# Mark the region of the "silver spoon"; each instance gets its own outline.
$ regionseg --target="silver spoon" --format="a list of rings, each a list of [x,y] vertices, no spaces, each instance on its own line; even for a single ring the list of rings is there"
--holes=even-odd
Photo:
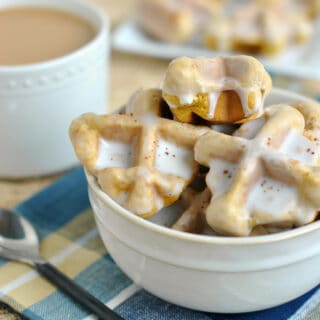
[[[34,228],[26,219],[11,211],[0,208],[0,257],[25,263],[34,267],[42,275],[68,295],[78,303],[83,306],[89,311],[94,314],[100,319],[113,320],[125,320],[118,315],[72,280],[62,273],[47,261],[46,261],[40,256],[39,249],[39,243],[37,235]]]

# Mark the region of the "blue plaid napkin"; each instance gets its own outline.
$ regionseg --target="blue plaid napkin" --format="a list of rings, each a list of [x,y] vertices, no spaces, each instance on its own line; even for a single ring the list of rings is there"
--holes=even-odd
[[[78,168],[70,172],[55,183],[29,200],[17,207],[17,211],[30,220],[36,228],[41,240],[41,253],[62,271],[74,279],[99,299],[107,304],[127,320],[163,320],[264,320],[320,320],[320,286],[301,297],[284,305],[264,311],[245,314],[216,314],[199,312],[179,307],[164,301],[150,294],[136,285],[124,274],[120,270],[107,252],[100,239],[94,221],[87,195],[87,185],[82,168]],[[0,260],[0,300],[8,304],[28,318],[33,319],[59,319],[63,320],[84,319],[96,319],[74,303],[29,267],[22,264]]]

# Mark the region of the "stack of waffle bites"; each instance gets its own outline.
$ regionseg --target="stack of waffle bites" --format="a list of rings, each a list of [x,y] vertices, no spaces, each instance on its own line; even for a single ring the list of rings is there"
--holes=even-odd
[[[137,23],[144,32],[150,36],[159,40],[174,43],[190,43],[214,50],[240,52],[251,54],[271,56],[281,53],[288,47],[306,43],[312,38],[314,21],[319,14],[320,0],[309,1],[295,0],[249,0],[245,1],[219,0],[142,0],[137,10],[136,19]]]
[[[257,59],[247,56],[192,59],[185,57],[175,59],[169,65],[159,89],[141,89],[133,94],[124,110],[118,114],[105,115],[85,114],[74,120],[70,127],[70,135],[76,154],[88,172],[95,177],[102,190],[123,207],[143,218],[148,218],[179,200],[185,210],[171,228],[177,230],[202,234],[209,230],[216,235],[243,236],[266,234],[285,230],[313,222],[317,217],[320,206],[320,177],[319,154],[320,132],[320,106],[314,102],[305,103],[299,102],[289,104],[284,101],[278,105],[265,106],[265,100],[272,87],[271,78]]]

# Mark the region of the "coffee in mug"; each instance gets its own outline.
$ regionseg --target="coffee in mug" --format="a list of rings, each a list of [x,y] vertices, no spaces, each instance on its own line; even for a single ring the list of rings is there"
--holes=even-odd
[[[56,9],[40,7],[14,7],[12,8],[0,9],[0,66],[30,64],[54,59],[63,56],[76,50],[94,38],[96,33],[94,27],[87,21],[83,18],[68,12]]]

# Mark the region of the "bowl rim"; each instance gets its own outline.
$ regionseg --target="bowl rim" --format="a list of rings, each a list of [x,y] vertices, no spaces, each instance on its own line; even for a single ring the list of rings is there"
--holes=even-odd
[[[102,38],[106,38],[109,27],[109,22],[107,17],[96,5],[80,0],[72,0],[67,3],[60,1],[47,0],[42,2],[38,0],[31,0],[29,1],[22,1],[24,4],[17,4],[13,2],[9,4],[2,5],[0,0],[0,9],[4,8],[27,7],[35,8],[34,7],[54,9],[77,15],[83,19],[88,21],[88,18],[75,12],[77,10],[68,8],[68,5],[73,7],[84,8],[91,14],[95,15],[98,26],[96,33],[93,38],[77,49],[64,55],[44,61],[36,62],[26,64],[8,65],[0,65],[0,74],[21,73],[32,71],[39,71],[69,62],[76,58],[80,57],[92,49]]]
[[[231,245],[235,246],[265,244],[287,240],[303,236],[318,230],[320,230],[320,219],[309,224],[290,230],[272,234],[255,236],[239,237],[231,237],[194,234],[175,230],[169,228],[155,223],[138,216],[126,209],[122,207],[108,195],[102,191],[97,182],[96,178],[85,169],[85,173],[89,186],[97,197],[107,206],[126,220],[150,231],[155,232],[164,236],[175,239],[199,243],[217,245]],[[290,99],[294,99],[306,101],[316,102],[316,101],[301,95],[283,89],[273,88],[271,94],[290,95]],[[102,222],[104,221],[98,213],[93,210]]]

